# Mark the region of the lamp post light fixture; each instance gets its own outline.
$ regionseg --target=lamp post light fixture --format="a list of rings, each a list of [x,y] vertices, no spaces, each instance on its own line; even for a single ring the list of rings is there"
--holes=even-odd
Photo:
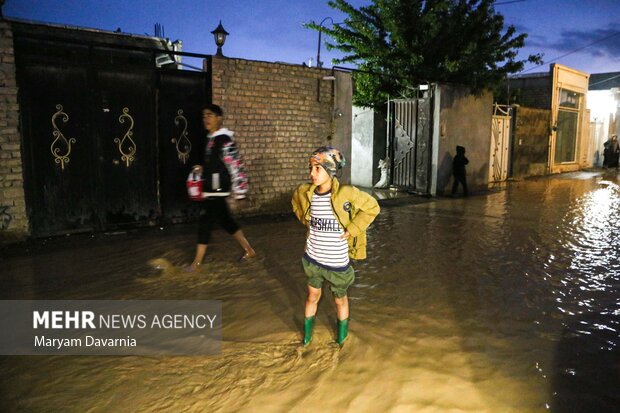
[[[321,22],[319,25],[318,47],[317,52],[317,58],[316,60],[317,64],[317,68],[321,68],[323,66],[323,62],[321,62],[320,58],[321,42],[323,23],[327,20],[331,20],[332,25],[334,24],[333,19],[330,17],[325,17]]]
[[[226,36],[230,34],[224,29],[220,20],[219,24],[215,30],[214,30],[210,32],[214,35],[214,39],[217,46],[217,49],[216,56],[223,57],[225,56],[222,53],[222,47],[226,40]]]

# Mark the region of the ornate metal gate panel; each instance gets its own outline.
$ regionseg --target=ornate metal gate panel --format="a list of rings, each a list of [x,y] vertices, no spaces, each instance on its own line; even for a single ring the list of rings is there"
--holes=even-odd
[[[159,146],[161,170],[159,182],[163,217],[168,222],[184,221],[199,210],[195,208],[190,208],[184,184],[192,165],[202,164],[205,139],[205,134],[202,122],[202,108],[207,101],[208,80],[206,73],[162,71],[159,74]]]
[[[494,114],[492,120],[492,133],[489,168],[489,182],[498,182],[505,181],[508,176],[508,163],[510,142],[511,110],[508,106],[494,104]]]
[[[136,70],[109,67],[99,69],[96,74],[97,104],[94,108],[96,112],[96,127],[91,132],[97,143],[99,180],[100,212],[106,228],[115,228],[130,224],[144,224],[155,221],[159,215],[156,184],[157,172],[155,109],[155,81],[153,71]]]
[[[430,187],[432,127],[432,115],[433,101],[432,96],[409,100],[396,100],[390,102],[390,132],[388,137],[391,150],[392,185],[416,192],[426,194],[430,192]]]
[[[85,101],[90,97],[83,92],[88,90],[88,78],[86,66],[62,67],[32,62],[17,73],[20,80],[20,94],[21,124],[23,139],[22,156],[23,156],[27,209],[33,233],[37,235],[53,234],[60,231],[71,232],[92,230],[100,226],[96,205],[96,187],[94,153],[90,131],[90,114]]]

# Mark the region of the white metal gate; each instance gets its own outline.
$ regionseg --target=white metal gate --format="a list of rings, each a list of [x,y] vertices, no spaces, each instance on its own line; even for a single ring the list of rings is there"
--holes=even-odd
[[[430,193],[431,175],[431,154],[433,107],[433,97],[430,91],[425,97],[391,100],[389,104],[390,120],[388,138],[392,162],[391,179],[392,185],[417,193],[426,194]]]
[[[494,113],[492,119],[492,133],[490,157],[489,168],[489,182],[498,182],[505,181],[508,176],[510,138],[511,114],[511,108],[506,105],[502,105],[494,104]]]

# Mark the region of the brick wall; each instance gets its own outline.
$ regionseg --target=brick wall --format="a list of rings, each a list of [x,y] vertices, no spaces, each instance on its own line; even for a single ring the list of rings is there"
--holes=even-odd
[[[7,239],[11,240],[23,238],[27,235],[28,225],[25,206],[21,154],[21,139],[19,131],[19,109],[17,99],[17,90],[12,30],[9,23],[0,20],[0,241]]]
[[[338,94],[345,82],[323,79],[331,74],[330,70],[311,68],[295,65],[213,57],[212,62],[212,91],[213,103],[220,105],[224,111],[224,126],[235,132],[235,137],[244,158],[250,182],[250,195],[253,205],[243,210],[245,214],[290,212],[290,200],[292,192],[299,184],[308,181],[308,156],[312,150],[321,145],[350,141],[350,116],[339,116],[334,120],[334,97],[345,98],[346,92]],[[343,137],[338,122],[349,123],[349,137]],[[346,74],[345,79],[350,85],[350,75]],[[350,113],[350,90],[347,105]]]
[[[512,98],[510,103],[518,104],[522,106],[526,106],[531,108],[550,109],[552,101],[552,76],[549,74],[538,74],[534,76],[510,79],[510,86]]]

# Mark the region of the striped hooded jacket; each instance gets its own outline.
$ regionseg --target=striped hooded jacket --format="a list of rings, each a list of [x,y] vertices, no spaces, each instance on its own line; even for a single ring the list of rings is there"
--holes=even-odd
[[[204,174],[207,178],[205,183],[210,184],[211,181],[209,177],[214,173],[220,174],[221,190],[225,192],[232,191],[236,199],[244,199],[248,191],[248,179],[244,169],[244,164],[236,144],[233,138],[235,133],[225,128],[222,128],[217,131],[207,136],[207,142],[205,148]],[[210,191],[216,188],[208,188]]]

